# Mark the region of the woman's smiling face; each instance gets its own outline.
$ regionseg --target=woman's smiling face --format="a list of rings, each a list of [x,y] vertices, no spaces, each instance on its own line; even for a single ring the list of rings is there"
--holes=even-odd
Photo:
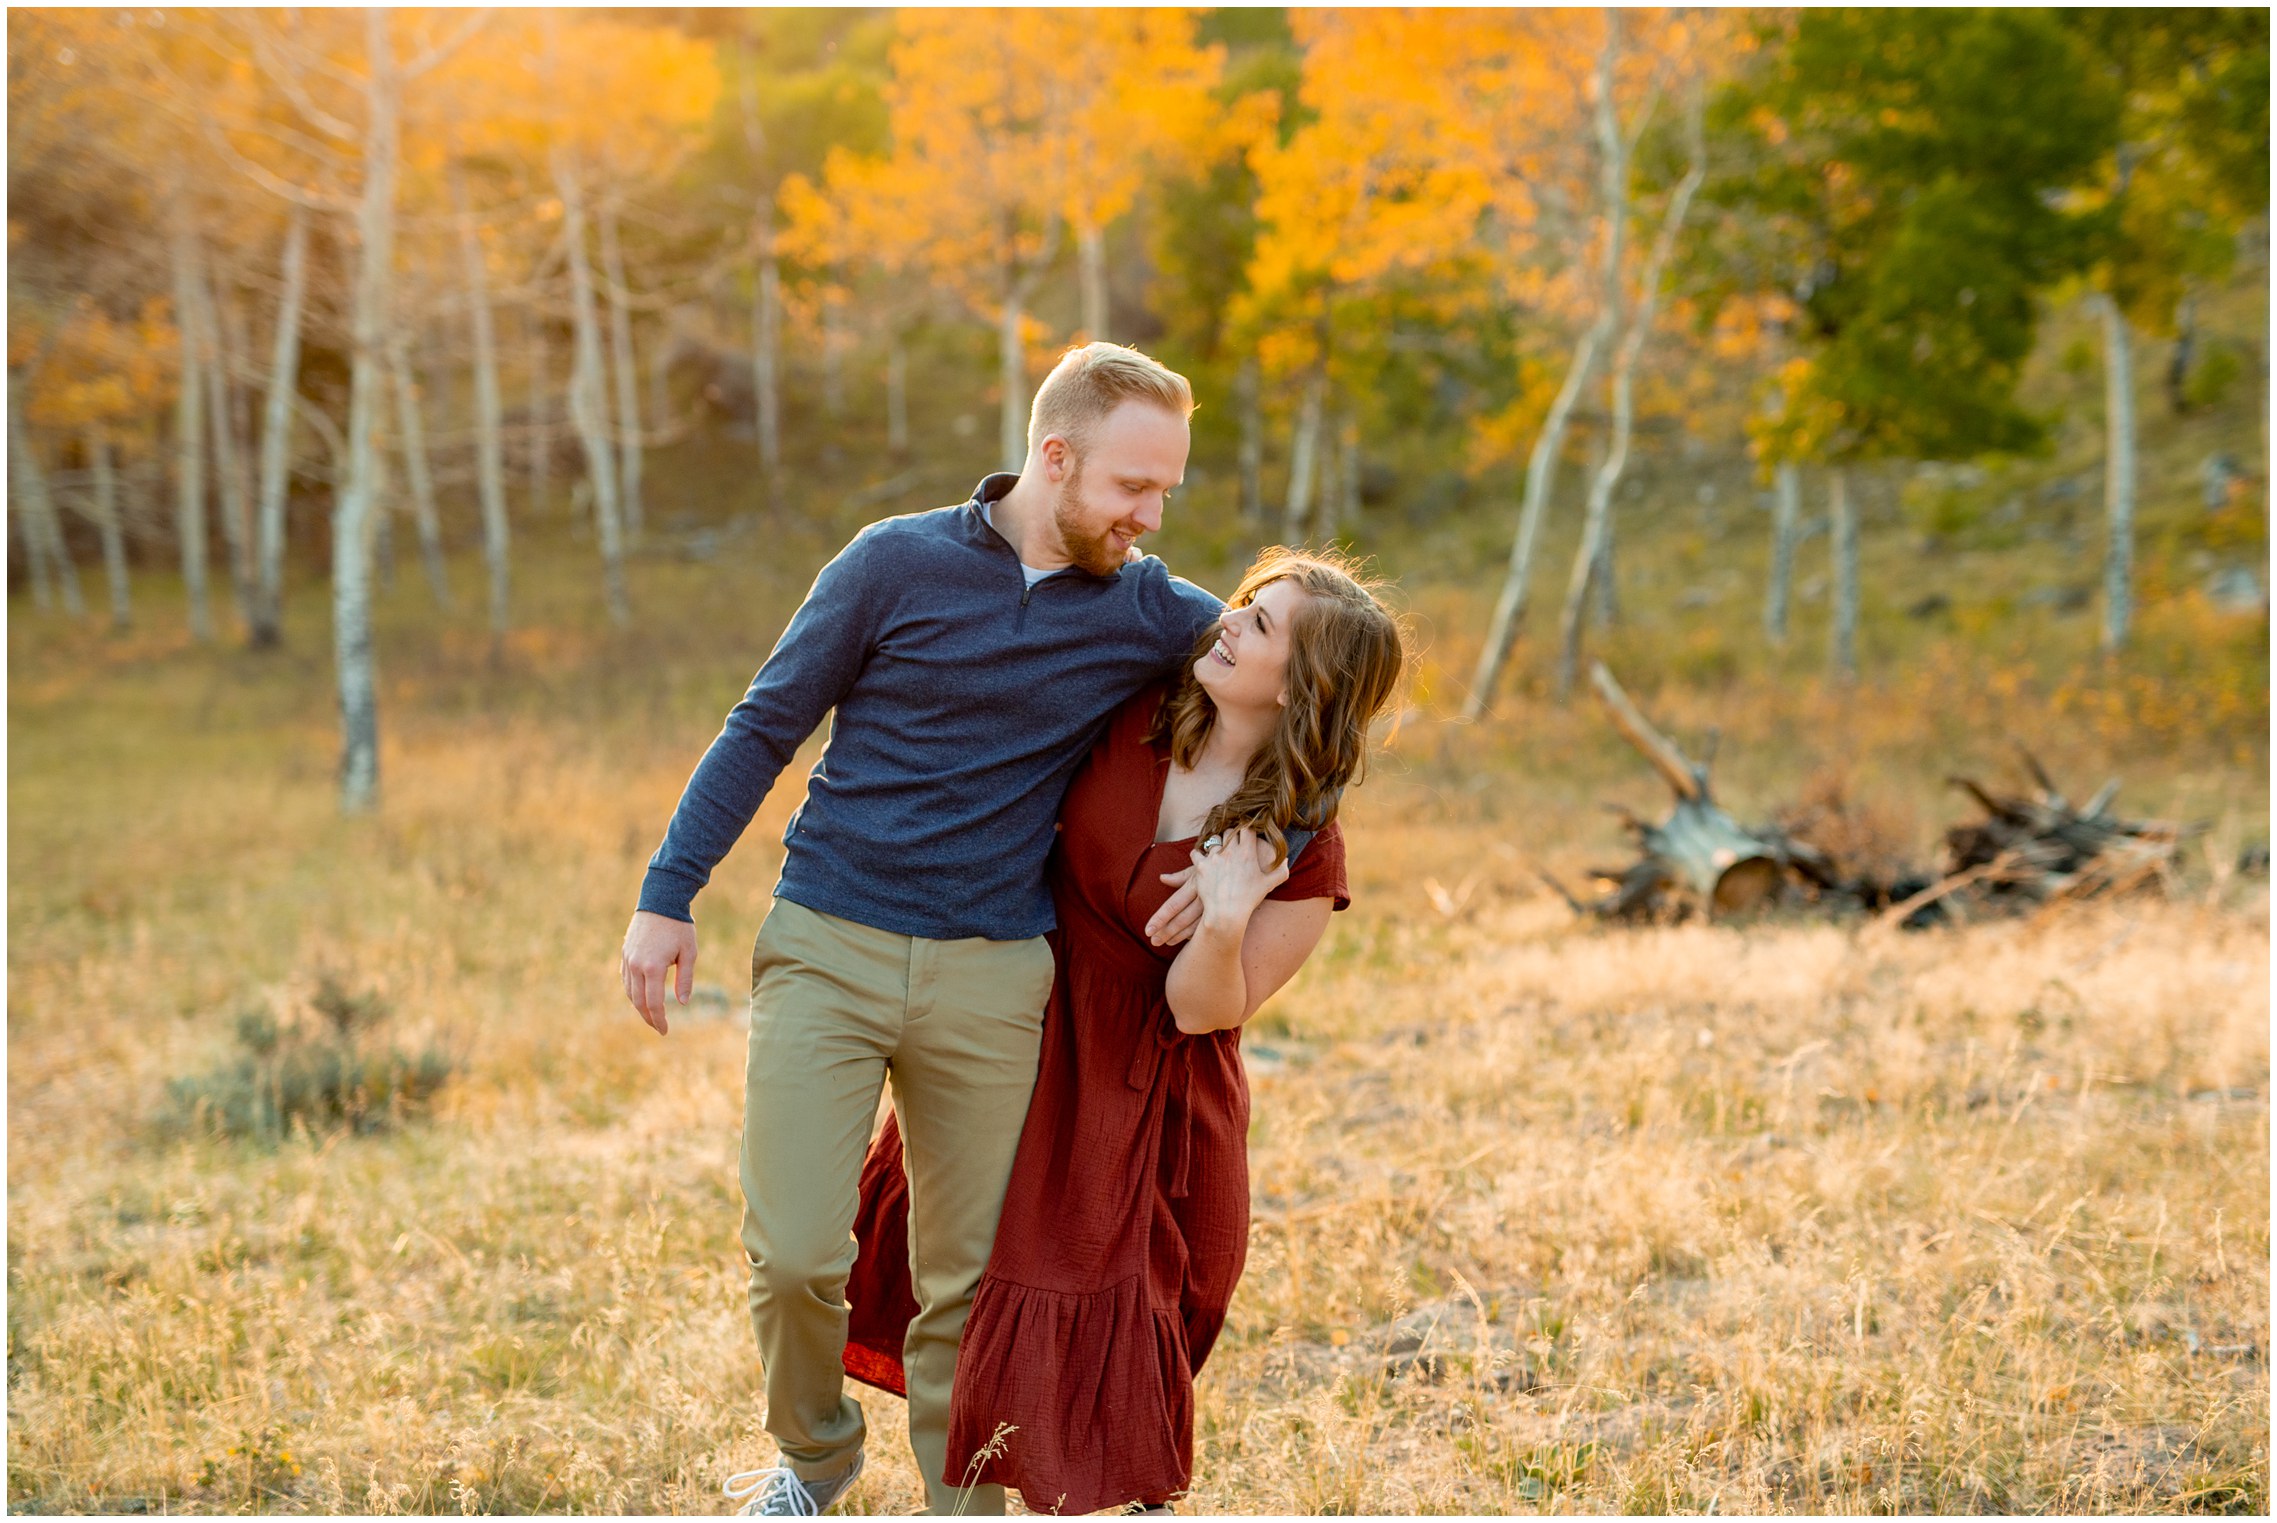
[[[1291,621],[1309,596],[1293,579],[1281,579],[1258,590],[1250,604],[1226,610],[1221,617],[1218,638],[1195,664],[1194,677],[1218,708],[1271,709],[1285,701],[1285,677],[1291,642]]]

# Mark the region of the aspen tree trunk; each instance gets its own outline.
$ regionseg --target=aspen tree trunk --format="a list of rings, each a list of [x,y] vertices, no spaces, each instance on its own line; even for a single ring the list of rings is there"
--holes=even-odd
[[[1616,577],[1617,506],[1609,500],[1597,556],[1590,572],[1590,623],[1594,628],[1607,629],[1618,620]]]
[[[1562,615],[1556,689],[1560,701],[1570,694],[1577,674],[1587,593],[1593,574],[1601,571],[1609,587],[1612,573],[1610,536],[1614,493],[1624,473],[1634,429],[1633,379],[1637,361],[1652,330],[1660,285],[1691,202],[1706,173],[1701,101],[1695,98],[1690,114],[1690,168],[1672,193],[1641,275],[1638,295],[1609,377],[1612,428],[1606,456],[1593,477],[1586,509],[1582,547],[1575,560]],[[1626,153],[1613,112],[1609,77],[1598,98],[1598,125],[1608,174],[1605,193],[1610,216],[1606,312],[1618,312],[1622,304],[1617,263],[1628,209]],[[1618,43],[1618,13],[1608,12],[1608,59]]]
[[[1003,306],[998,325],[1001,394],[1000,415],[1000,469],[1016,472],[1022,470],[1026,461],[1026,428],[1028,405],[1026,390],[1024,352],[1020,334],[1024,289],[1018,284]]]
[[[1849,494],[1846,468],[1838,464],[1830,468],[1828,481],[1831,547],[1833,558],[1833,611],[1831,625],[1831,664],[1836,681],[1845,685],[1854,682],[1857,674],[1856,633],[1859,607],[1858,532],[1855,510]]]
[[[2133,612],[2132,584],[2137,473],[2137,442],[2134,385],[2133,337],[2130,323],[2120,305],[2107,294],[2097,298],[2106,345],[2106,491],[2107,538],[2104,568],[2104,613],[2100,643],[2106,653],[2117,654],[2128,642]]]
[[[45,609],[48,576],[57,581],[64,610],[75,617],[85,612],[75,568],[64,541],[49,479],[33,447],[12,375],[8,398],[9,453],[21,504],[19,512],[27,548],[32,554],[35,607]]]
[[[1605,458],[1592,477],[1586,504],[1583,530],[1561,616],[1560,654],[1556,670],[1556,692],[1561,703],[1571,690],[1578,659],[1583,601],[1602,539],[1612,485],[1625,458],[1628,420],[1620,414],[1627,397],[1628,371],[1641,331],[1634,323],[1608,378],[1615,433]],[[1621,266],[1629,205],[1627,152],[1615,111],[1613,71],[1619,48],[1619,13],[1606,11],[1607,34],[1597,70],[1594,114],[1599,146],[1602,202],[1607,231],[1600,314],[1608,338],[1618,331],[1622,304]]]
[[[89,427],[85,435],[85,447],[93,479],[93,507],[103,555],[111,609],[111,623],[114,630],[125,631],[131,624],[130,584],[118,500],[116,478],[109,441],[100,427]]]
[[[451,184],[473,340],[478,480],[489,591],[489,624],[494,637],[502,636],[509,628],[510,532],[505,493],[501,440],[502,416],[492,312],[487,287],[487,272],[478,229],[464,191],[463,179],[454,167]]]
[[[1000,451],[1004,462],[1002,469],[1015,472],[1023,469],[1027,453],[1026,436],[1030,404],[1021,331],[1026,308],[1037,284],[1055,256],[1063,227],[1056,213],[1048,219],[1035,255],[1024,263],[1010,253],[1015,233],[1008,220],[1000,235],[1005,296],[999,320],[999,351],[1001,394],[1000,421]]]
[[[618,201],[614,195],[602,199],[597,211],[604,270],[608,283],[610,369],[613,373],[621,488],[621,507],[627,536],[637,543],[644,525],[642,494],[642,423],[639,411],[635,359],[625,273],[618,233]]]
[[[234,326],[225,317],[212,280],[210,265],[204,265],[200,287],[200,322],[208,338],[204,370],[207,388],[207,405],[215,464],[215,481],[233,602],[241,618],[250,621],[253,576],[251,549],[252,484],[240,413],[240,392],[234,381],[239,368]]]
[[[1315,539],[1324,543],[1333,539],[1340,529],[1339,516],[1342,499],[1342,485],[1339,474],[1341,459],[1340,420],[1336,409],[1325,404],[1314,454],[1313,512],[1311,518]]]
[[[1260,531],[1264,523],[1263,482],[1264,427],[1261,397],[1261,369],[1259,359],[1253,354],[1243,360],[1236,377],[1236,394],[1240,434],[1239,452],[1240,514],[1242,523],[1253,532]]]
[[[1085,225],[1077,228],[1083,329],[1087,341],[1099,341],[1109,337],[1109,300],[1103,228]]]
[[[770,237],[758,268],[755,289],[754,331],[755,335],[754,371],[758,434],[762,468],[771,505],[779,505],[783,497],[780,415],[780,370],[779,337],[780,323],[779,268]]]
[[[400,444],[411,491],[414,518],[425,574],[438,607],[448,612],[452,604],[417,386],[404,334],[398,329],[391,333],[388,347]]]
[[[652,353],[648,374],[648,416],[655,420],[656,439],[643,441],[662,445],[670,442],[678,425],[671,397],[669,370],[666,362],[672,340],[667,330],[658,335],[658,346]]]
[[[1764,612],[1764,629],[1774,645],[1784,645],[1789,635],[1789,592],[1799,517],[1799,468],[1792,462],[1782,461],[1775,472],[1772,552]]]
[[[887,439],[889,452],[898,458],[907,455],[909,448],[909,431],[907,397],[907,348],[905,338],[897,331],[893,336],[888,356],[886,400],[887,416]]]
[[[1580,336],[1566,374],[1530,454],[1518,527],[1504,579],[1464,710],[1464,719],[1474,721],[1483,716],[1499,681],[1524,619],[1533,562],[1558,459],[1578,395],[1594,367],[1596,354],[1611,330],[1610,315],[1601,313]]]
[[[399,86],[384,10],[375,7],[365,12],[369,75],[366,90],[365,176],[358,216],[359,243],[353,298],[349,416],[344,479],[335,501],[333,536],[334,645],[342,718],[341,804],[345,814],[363,813],[377,806],[378,732],[371,613],[371,544],[383,466],[376,443],[383,409],[383,372],[388,327],[399,131]]]
[[[231,401],[225,366],[220,357],[209,351],[202,369],[205,392],[205,411],[214,463],[214,487],[233,604],[243,613],[249,612],[251,566],[246,519],[250,518],[250,487],[231,424]]]
[[[762,189],[755,202],[754,225],[758,259],[753,295],[754,375],[756,425],[766,500],[772,510],[782,505],[779,387],[779,270],[773,235],[774,207],[772,194]],[[766,152],[765,128],[759,112],[755,69],[745,69],[739,72],[740,102],[746,142],[755,177],[761,176]]]
[[[15,373],[11,369],[8,380],[9,478],[9,500],[27,568],[34,609],[42,614],[52,607],[55,597],[45,535],[32,505],[33,490],[27,479],[39,470],[18,417]]]
[[[51,608],[55,595],[52,587],[45,540],[28,505],[21,505],[21,496],[14,515],[20,541],[25,554],[34,607],[37,612],[45,613]]]
[[[543,317],[533,307],[527,311],[529,360],[530,457],[529,465],[532,514],[543,514],[549,497],[551,453],[550,404],[546,382],[549,360]]]
[[[2197,334],[2197,299],[2195,293],[2186,290],[2178,300],[2175,317],[2176,337],[2169,358],[2165,376],[2170,412],[2178,417],[2188,413],[2187,383],[2195,353]]]
[[[1359,528],[1359,414],[1346,406],[1341,431],[1341,446],[1337,463],[1337,487],[1342,490],[1337,501],[1337,530],[1343,534]]]
[[[297,389],[300,327],[306,291],[307,217],[297,202],[290,211],[282,262],[283,289],[278,308],[264,409],[255,540],[255,579],[248,614],[248,641],[253,648],[268,648],[281,644],[281,591],[294,397]]]
[[[842,296],[834,289],[828,289],[822,296],[821,316],[822,326],[822,399],[827,420],[834,425],[842,420],[845,399],[844,390],[843,342],[845,334]]]
[[[1292,442],[1291,469],[1283,520],[1283,541],[1293,545],[1303,541],[1311,513],[1325,389],[1325,375],[1316,371],[1308,380],[1302,399]]]
[[[201,642],[212,639],[213,630],[207,591],[207,550],[204,491],[206,473],[204,399],[201,356],[205,345],[198,310],[195,238],[185,203],[178,193],[172,210],[170,248],[173,267],[175,319],[181,345],[176,414],[176,530],[191,636]]]
[[[1577,340],[1567,373],[1530,455],[1519,523],[1505,577],[1464,710],[1465,720],[1479,719],[1487,709],[1523,622],[1536,543],[1572,410],[1595,365],[1598,353],[1615,336],[1617,313],[1609,302]],[[1618,14],[1607,12],[1607,40],[1599,56],[1593,87],[1597,103],[1602,177],[1607,188],[1607,217],[1612,217],[1613,186],[1625,187],[1627,169],[1615,122],[1609,150],[1606,129],[1612,112],[1614,72],[1620,49]],[[1617,291],[1620,252],[1617,227],[1611,227],[1605,256],[1609,288]]]
[[[387,479],[387,457],[383,446],[375,443],[375,459],[372,477],[373,526],[371,531],[374,565],[374,584],[381,594],[392,592],[396,567],[395,523],[396,508],[390,497]]]
[[[611,619],[621,625],[629,622],[616,465],[609,435],[599,314],[586,252],[582,192],[568,147],[555,149],[555,178],[564,203],[572,284],[576,361],[570,392],[571,415],[585,451],[603,562],[605,599]]]

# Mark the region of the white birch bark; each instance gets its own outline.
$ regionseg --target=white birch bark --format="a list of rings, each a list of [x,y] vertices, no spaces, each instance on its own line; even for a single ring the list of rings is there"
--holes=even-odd
[[[381,595],[392,591],[396,566],[396,548],[394,534],[395,506],[390,498],[387,477],[387,457],[383,443],[375,443],[375,458],[371,479],[372,523],[371,538],[373,547],[374,584]]]
[[[93,516],[99,535],[106,574],[113,630],[125,631],[131,624],[131,590],[111,447],[104,430],[92,425],[85,432],[84,440],[93,486]]]
[[[18,446],[22,431],[17,420],[13,375],[11,371],[9,403],[9,504],[24,557],[34,610],[43,614],[52,608],[56,596],[45,537],[30,502],[30,489],[24,485],[25,463],[33,459],[28,445]]]
[[[307,217],[296,203],[290,210],[282,262],[282,288],[274,332],[268,384],[264,402],[254,556],[255,574],[248,619],[249,644],[258,649],[281,644],[281,593],[291,441],[299,359],[300,328],[306,292]]]
[[[1304,542],[1311,516],[1325,392],[1325,376],[1316,370],[1306,383],[1292,440],[1290,479],[1284,507],[1282,537],[1285,543],[1293,545]]]
[[[399,82],[384,9],[365,12],[368,61],[363,185],[358,214],[358,246],[354,281],[349,413],[344,478],[335,500],[333,535],[333,601],[335,661],[342,718],[341,805],[346,814],[364,813],[376,807],[378,784],[378,730],[372,625],[371,540],[381,486],[378,437],[383,411],[383,373],[388,325],[399,132]]]
[[[754,373],[758,436],[762,468],[771,505],[780,502],[781,493],[780,328],[779,265],[772,248],[772,233],[764,233],[767,242],[755,278],[754,311]]]
[[[1857,674],[1856,637],[1859,605],[1858,528],[1854,506],[1849,495],[1846,468],[1838,464],[1830,468],[1828,481],[1831,549],[1833,562],[1833,606],[1830,641],[1830,663],[1836,682],[1846,685],[1854,682]]]
[[[388,348],[400,447],[411,492],[414,519],[425,575],[438,607],[446,611],[453,607],[416,379],[404,332],[398,326],[391,331]]]
[[[207,263],[200,284],[200,322],[208,338],[204,370],[207,386],[207,412],[214,454],[217,503],[229,569],[232,600],[241,618],[250,622],[253,576],[251,552],[252,482],[240,411],[241,396],[235,380],[239,370],[237,335],[222,308]]]
[[[1777,466],[1774,481],[1773,538],[1764,612],[1764,631],[1774,645],[1784,646],[1789,634],[1789,603],[1793,559],[1799,523],[1800,499],[1799,469],[1792,461],[1783,461]]]
[[[597,210],[603,265],[608,285],[610,371],[613,376],[621,508],[627,536],[637,543],[643,528],[642,476],[643,454],[635,355],[619,235],[619,203],[614,195],[603,198]]]
[[[1487,709],[1523,623],[1539,534],[1573,408],[1595,364],[1596,354],[1610,331],[1609,314],[1600,314],[1579,337],[1564,380],[1531,451],[1518,526],[1504,579],[1463,712],[1466,721],[1477,721]]]
[[[998,324],[1001,395],[1000,414],[1000,451],[1003,470],[1017,472],[1023,469],[1027,453],[1026,433],[1030,406],[1022,328],[1026,307],[1035,287],[1057,250],[1061,227],[1056,214],[1047,223],[1036,255],[1023,263],[1007,252],[1003,269],[1005,293]],[[1009,249],[1014,235],[1008,226],[1002,232],[1003,246]]]
[[[174,304],[180,356],[175,423],[176,499],[175,526],[191,636],[201,642],[212,639],[213,630],[207,590],[207,544],[205,518],[206,432],[202,355],[206,344],[199,315],[195,241],[185,198],[176,194],[170,220],[170,252],[173,268]]]
[[[2104,331],[2106,355],[2106,545],[2104,563],[2104,603],[2101,642],[2104,652],[2116,654],[2126,646],[2132,626],[2135,517],[2138,472],[2132,325],[2117,302],[2106,293],[2095,298]]]
[[[1104,229],[1084,224],[1077,229],[1082,324],[1087,342],[1109,338],[1109,299],[1105,250]]]
[[[462,177],[454,169],[451,184],[469,315],[472,329],[478,482],[489,593],[489,622],[493,637],[502,636],[510,625],[510,526],[506,503],[501,439],[502,415],[493,319],[487,283],[487,270],[477,225],[465,193]]]
[[[1561,621],[1556,691],[1561,701],[1570,694],[1576,678],[1589,586],[1600,564],[1610,578],[1609,530],[1614,493],[1624,472],[1633,435],[1633,372],[1654,324],[1659,288],[1692,199],[1706,173],[1700,102],[1695,100],[1692,111],[1690,167],[1673,191],[1641,275],[1638,294],[1608,379],[1612,431],[1605,458],[1594,475],[1587,501],[1582,542],[1570,576]],[[1629,209],[1627,152],[1614,116],[1608,77],[1598,99],[1598,124],[1602,150],[1608,169],[1605,192],[1609,223],[1606,311],[1617,314],[1622,304],[1618,259]],[[1609,11],[1607,54],[1618,46],[1618,22]]]
[[[610,440],[599,312],[585,245],[585,217],[581,187],[573,157],[565,145],[554,151],[554,175],[564,206],[572,286],[576,360],[570,390],[570,413],[584,448],[603,563],[605,601],[612,620],[621,625],[629,622],[616,464]]]
[[[533,305],[526,313],[529,356],[529,489],[533,514],[543,514],[550,494],[551,432],[550,398],[547,383],[549,359],[543,316]]]
[[[1616,581],[1618,507],[1610,499],[1602,527],[1597,556],[1590,571],[1589,619],[1591,626],[1601,630],[1611,627],[1618,620],[1619,608]]]
[[[1243,360],[1236,377],[1236,401],[1240,434],[1238,461],[1241,522],[1254,532],[1264,525],[1263,481],[1264,425],[1261,397],[1260,361],[1252,353]]]
[[[54,577],[65,612],[75,617],[85,613],[76,570],[69,556],[48,476],[40,461],[23,418],[20,401],[12,374],[8,398],[9,449],[12,480],[15,484],[22,530],[33,559],[35,607],[46,608],[46,600],[42,595],[48,577]]]

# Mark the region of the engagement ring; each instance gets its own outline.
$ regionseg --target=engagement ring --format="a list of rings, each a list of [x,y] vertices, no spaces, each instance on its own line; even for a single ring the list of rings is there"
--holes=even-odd
[[[1206,854],[1215,852],[1222,843],[1222,835],[1213,834],[1201,843],[1201,850]]]

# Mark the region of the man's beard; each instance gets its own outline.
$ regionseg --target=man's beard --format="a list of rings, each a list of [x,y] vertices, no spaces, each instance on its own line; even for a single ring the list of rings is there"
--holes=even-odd
[[[1112,546],[1106,532],[1092,533],[1083,527],[1081,512],[1082,463],[1078,458],[1073,462],[1068,477],[1058,485],[1053,504],[1054,522],[1069,557],[1079,569],[1096,576],[1113,576],[1124,563],[1123,553]]]

